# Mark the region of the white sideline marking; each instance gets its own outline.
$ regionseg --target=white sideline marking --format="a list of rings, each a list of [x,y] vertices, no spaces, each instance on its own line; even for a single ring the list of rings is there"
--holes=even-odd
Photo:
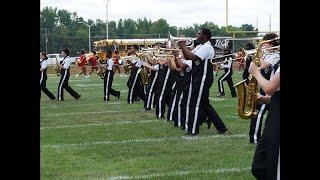
[[[106,126],[116,124],[124,124],[139,123],[143,123],[156,122],[160,122],[162,121],[150,120],[144,120],[140,121],[123,121],[117,122],[101,123],[93,123],[89,124],[73,125],[64,125],[60,126],[44,127],[39,128],[42,129],[49,129],[66,128],[74,128],[78,127],[95,126]]]
[[[87,87],[98,86],[102,86],[103,88],[103,84],[96,84],[92,83],[94,84],[74,84],[73,86],[83,87]]]
[[[247,136],[247,134],[235,134],[233,135],[217,135],[209,136],[189,137],[182,136],[178,137],[164,138],[159,138],[141,139],[137,139],[118,141],[102,141],[86,143],[70,144],[63,144],[43,145],[40,147],[45,148],[57,148],[70,147],[85,146],[98,145],[117,144],[135,143],[138,142],[158,142],[167,141],[186,140],[198,140],[216,138],[242,138]]]
[[[224,107],[237,107],[237,105],[236,105],[230,104],[232,105],[224,105]]]
[[[224,117],[227,119],[242,119],[237,115],[228,115]]]
[[[141,112],[144,110],[139,109],[139,110],[123,111],[106,111],[90,112],[84,112],[68,113],[54,114],[44,115],[40,117],[46,117],[61,116],[77,115],[93,114],[98,114],[113,113],[117,113],[122,112],[120,113],[133,112]]]
[[[50,106],[44,106],[39,108],[53,108],[64,107],[62,108],[69,107],[74,107],[81,106],[96,105],[100,105],[100,104],[96,103],[81,103],[83,104],[78,104],[64,105],[65,104]],[[112,105],[124,104],[123,102],[112,102],[107,104]],[[105,105],[105,103],[101,103],[101,104],[101,106]]]
[[[88,87],[99,86],[103,87],[104,84],[102,83],[91,83],[89,84],[73,84],[70,86],[84,87]],[[111,84],[114,86],[119,86],[119,84],[115,83]],[[59,83],[59,81],[55,82],[58,83]]]
[[[227,99],[221,98],[214,98],[210,97],[209,100],[214,101],[225,101]]]
[[[107,179],[112,180],[133,179],[145,179],[159,177],[172,176],[176,176],[193,174],[204,173],[202,174],[215,173],[220,174],[238,172],[247,171],[251,169],[251,167],[240,168],[236,168],[235,167],[231,168],[224,168],[214,169],[204,170],[186,171],[174,171],[166,173],[148,174],[144,175],[132,176],[115,176],[107,178]],[[98,178],[101,179],[106,179],[104,178]]]

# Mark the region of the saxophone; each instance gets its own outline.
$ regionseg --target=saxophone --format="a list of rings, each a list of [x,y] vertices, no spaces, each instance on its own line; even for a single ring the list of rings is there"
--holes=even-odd
[[[234,86],[237,90],[238,104],[238,115],[243,119],[248,119],[257,115],[256,105],[257,103],[257,95],[259,91],[258,83],[257,82],[256,78],[249,74],[248,81],[249,79],[248,84],[245,84],[246,80],[244,80],[234,85]],[[262,49],[262,45],[276,40],[280,38],[275,38],[269,40],[263,41],[258,44],[257,49],[252,61],[256,66],[260,66],[260,58],[261,60],[263,50]]]
[[[145,68],[144,68],[140,71],[139,75],[141,76],[141,80],[143,85],[148,85],[148,73],[147,73]],[[139,53],[138,56],[139,59],[146,63],[147,63],[147,56],[143,53]]]
[[[60,76],[61,72],[61,70],[56,64],[53,68],[54,71],[56,72],[57,76]],[[57,61],[59,61],[57,57],[56,60]]]
[[[141,80],[143,85],[148,85],[148,76],[146,72],[145,73],[145,69],[142,69],[140,72]]]

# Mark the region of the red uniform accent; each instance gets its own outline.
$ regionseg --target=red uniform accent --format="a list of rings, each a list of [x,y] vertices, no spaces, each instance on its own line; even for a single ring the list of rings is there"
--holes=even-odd
[[[119,58],[117,57],[120,57],[114,54],[113,57],[114,65],[119,65]]]
[[[80,58],[78,66],[82,66],[86,65],[86,63],[84,55],[81,55]]]
[[[97,66],[97,62],[95,57],[93,56],[89,58],[89,62],[92,67],[96,67]]]

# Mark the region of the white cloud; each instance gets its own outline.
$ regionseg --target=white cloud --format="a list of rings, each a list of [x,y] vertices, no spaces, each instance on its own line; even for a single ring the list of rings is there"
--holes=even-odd
[[[136,19],[145,17],[152,20],[163,18],[171,25],[182,27],[190,26],[196,23],[200,24],[209,21],[213,22],[221,26],[225,26],[226,13],[225,4],[225,0],[133,0],[110,0],[109,5],[109,20],[117,21],[121,18],[129,18]],[[280,29],[280,0],[229,0],[229,25],[233,25],[238,26],[242,24],[252,24],[256,27],[257,18],[258,16],[258,24],[259,29],[264,31],[269,29],[269,14],[271,14],[271,24],[272,30],[277,31]],[[106,0],[69,0],[65,1],[61,0],[41,0],[41,8],[48,6],[55,7],[68,10],[72,12],[77,12],[77,14],[85,19],[98,19],[106,20]]]

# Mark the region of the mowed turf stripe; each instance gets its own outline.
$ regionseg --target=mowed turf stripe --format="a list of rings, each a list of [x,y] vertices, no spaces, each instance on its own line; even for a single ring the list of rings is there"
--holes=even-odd
[[[68,128],[76,128],[80,127],[95,126],[105,126],[117,124],[122,124],[143,123],[157,122],[161,122],[162,121],[152,120],[143,120],[141,121],[127,121],[117,122],[101,123],[82,124],[76,125],[66,125],[51,127],[43,127],[39,128],[42,130],[43,129],[51,129]]]
[[[100,179],[116,180],[131,179],[146,179],[159,177],[174,176],[178,176],[194,174],[206,174],[215,173],[217,174],[234,173],[246,171],[248,171],[252,168],[251,167],[239,168],[231,167],[233,168],[223,168],[215,169],[203,170],[185,171],[175,171],[164,173],[149,174],[133,176],[125,176],[127,175],[121,176],[115,176],[104,178],[97,178]]]
[[[166,138],[156,138],[136,139],[119,141],[102,141],[86,143],[68,144],[58,144],[46,145],[42,145],[41,148],[56,148],[75,147],[89,146],[96,145],[101,145],[118,144],[137,143],[143,142],[141,143],[150,142],[159,142],[168,141],[187,140],[191,141],[196,140],[202,140],[218,138],[244,138],[248,135],[244,134],[235,134],[233,135],[223,135],[203,136],[182,136]]]

